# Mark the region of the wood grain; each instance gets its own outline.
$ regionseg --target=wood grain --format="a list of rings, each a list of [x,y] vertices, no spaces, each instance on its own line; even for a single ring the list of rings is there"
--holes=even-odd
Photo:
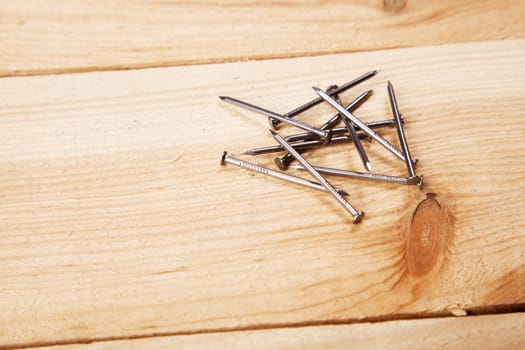
[[[285,57],[294,57],[435,44],[525,37],[525,2],[518,0],[447,1],[433,0],[418,1],[394,0],[314,1],[240,2],[236,0],[220,1],[182,1],[112,0],[108,1],[70,0],[38,0],[20,1],[0,0],[0,76],[56,73],[181,65]]]
[[[42,350],[62,350],[135,349],[208,349],[212,348],[229,349],[346,349],[434,349],[520,349],[525,347],[525,314],[521,313],[495,315],[473,316],[458,318],[447,318],[397,321],[346,325],[288,328],[251,331],[148,338],[131,340],[111,341],[97,343],[38,348]]]
[[[0,344],[17,346],[190,332],[389,319],[403,317],[440,315],[525,302],[525,214],[523,207],[525,176],[525,125],[525,39],[277,60],[110,72],[8,78],[0,79],[0,316]],[[385,81],[393,81],[413,156],[420,159],[417,170],[426,176],[426,190],[332,178],[334,184],[351,192],[350,202],[368,215],[356,226],[337,203],[325,193],[304,189],[218,163],[224,148],[236,156],[251,147],[273,143],[265,118],[220,102],[217,95],[231,95],[283,113],[315,95],[309,87],[343,83],[372,68],[382,68],[380,76],[341,96],[346,103],[366,89],[375,88],[374,96],[355,113],[366,121],[390,118]],[[341,145],[304,153],[314,163],[358,170],[362,169],[353,147]],[[404,165],[375,143],[365,144],[375,171],[403,175]],[[300,118],[319,125],[334,113],[327,105],[320,105]],[[422,207],[433,226],[410,227],[415,208],[427,197]],[[254,163],[271,166],[273,157],[251,158]],[[395,141],[395,130],[384,130],[381,134]],[[429,253],[430,259],[418,260],[417,252]],[[296,130],[284,127],[285,134]]]

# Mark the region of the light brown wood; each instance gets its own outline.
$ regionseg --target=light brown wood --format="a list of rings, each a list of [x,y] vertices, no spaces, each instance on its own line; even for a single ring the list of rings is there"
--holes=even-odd
[[[437,0],[414,1],[400,0],[313,1],[241,2],[235,0],[223,1],[180,1],[114,0],[106,1],[36,0],[22,1],[0,0],[0,76],[152,67],[285,57],[293,57],[422,45],[525,37],[525,2],[520,0],[445,1]]]
[[[346,325],[288,328],[251,331],[148,338],[131,340],[109,341],[98,343],[38,348],[44,350],[59,350],[136,349],[209,349],[213,348],[230,349],[330,349],[438,349],[520,349],[525,347],[525,315],[521,313],[510,314],[415,320],[410,320]]]
[[[279,60],[114,72],[6,78],[0,80],[0,295],[0,343],[9,346],[173,333],[362,320],[389,319],[410,315],[430,316],[525,302],[525,213],[523,209],[525,157],[525,39]],[[265,118],[220,102],[217,95],[231,95],[283,113],[315,95],[309,87],[342,83],[372,68],[382,68],[380,76],[341,96],[346,103],[366,89],[375,88],[375,95],[355,113],[366,121],[391,118],[386,92],[386,80],[394,82],[413,156],[419,159],[418,171],[426,176],[426,190],[333,178],[333,183],[349,191],[351,203],[368,214],[360,225],[354,225],[339,205],[327,194],[294,186],[218,163],[224,148],[236,155],[251,147],[273,143]],[[305,153],[313,163],[360,170],[360,163],[353,147],[341,145]],[[376,171],[404,175],[404,164],[375,143],[364,143]],[[300,118],[319,125],[334,113],[327,105],[320,105]],[[426,201],[416,216],[427,215],[432,225],[410,226],[414,211],[427,191],[438,195]],[[246,158],[270,166],[274,157]],[[392,129],[381,133],[392,141],[397,137]],[[295,132],[288,126],[282,133]]]

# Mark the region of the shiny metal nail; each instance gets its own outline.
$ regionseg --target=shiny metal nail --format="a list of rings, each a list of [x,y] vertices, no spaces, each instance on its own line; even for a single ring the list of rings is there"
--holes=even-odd
[[[288,117],[279,114],[271,111],[237,99],[227,96],[219,96],[220,99],[224,101],[247,109],[255,112],[281,121],[286,123],[297,127],[312,133],[316,135],[326,141],[330,139],[331,133],[329,130],[322,130],[318,128],[298,120]]]
[[[405,157],[405,163],[407,168],[409,179],[413,179],[417,178],[409,149],[401,120],[394,89],[390,81],[389,80],[387,87],[392,111],[396,125],[397,132],[401,147]],[[415,179],[411,181],[416,181]]]
[[[380,72],[377,70],[373,70],[362,75],[340,86],[336,89],[331,92],[331,96],[339,94],[373,77]],[[301,113],[322,102],[323,102],[323,99],[318,97],[284,114],[284,116],[289,117],[293,117]],[[281,123],[275,120],[274,124],[274,128]]]
[[[258,155],[277,152],[286,151],[281,145],[273,145],[271,146],[267,146],[255,148],[247,151],[242,154],[249,155]],[[290,143],[291,146],[297,150],[302,150],[304,149],[317,147],[326,144],[322,141],[318,140],[310,140],[306,141],[294,143]],[[332,137],[328,143],[328,145],[352,142],[351,136],[348,135],[344,136]],[[367,135],[362,133],[358,133],[358,137],[362,139],[366,139]]]
[[[294,134],[284,137],[287,142],[307,141],[308,140],[317,139],[317,136],[314,135],[313,137],[311,133],[301,133],[297,134]],[[372,129],[377,129],[387,127],[394,127],[395,123],[393,119],[384,120],[369,122],[366,123],[367,126]],[[347,131],[346,127],[338,127],[332,129],[332,136],[340,135],[346,133]],[[361,129],[355,125],[356,131],[361,131]],[[402,116],[401,117],[402,124],[404,120]]]
[[[366,173],[340,169],[328,168],[330,167],[313,166],[313,168],[322,174],[329,175],[345,177],[355,179],[384,182],[395,183],[405,185],[417,185],[421,189],[423,185],[423,176],[417,177],[417,181],[404,177],[393,176],[381,174]],[[307,170],[301,165],[293,165],[292,168],[298,170]]]
[[[276,178],[294,183],[318,190],[329,192],[326,188],[320,184],[312,181],[294,176],[280,172],[267,168],[248,162],[229,156],[225,150],[221,158],[221,165],[230,164],[250,170],[266,175]],[[334,189],[342,196],[348,196],[348,193],[346,191],[339,189]]]
[[[354,143],[365,168],[369,171],[373,170],[372,169],[371,164],[365,151],[360,140],[352,123],[348,118],[341,116],[348,131]],[[334,100],[341,105],[342,105],[341,101],[337,95],[335,95]]]

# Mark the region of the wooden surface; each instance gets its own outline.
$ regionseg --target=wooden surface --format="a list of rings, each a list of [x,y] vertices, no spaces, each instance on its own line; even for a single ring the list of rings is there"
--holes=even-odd
[[[295,57],[400,47],[525,37],[525,2],[521,0],[444,1],[370,0],[328,2],[316,1],[240,2],[235,0],[223,1],[181,1],[113,0],[109,1],[67,0],[44,1],[40,0],[10,1],[0,0],[0,76],[167,66],[285,57]]]
[[[108,349],[198,349],[266,349],[270,348],[289,349],[353,349],[357,348],[378,349],[520,349],[525,347],[525,337],[522,332],[525,327],[525,313],[465,317],[461,318],[445,318],[358,324],[274,329],[267,330],[161,337],[86,344],[38,348],[42,350],[71,350],[76,349],[85,350]]]
[[[525,215],[522,202],[525,180],[525,125],[525,39],[301,58],[115,72],[0,78],[0,224],[0,325],[0,344],[24,346],[156,335],[388,319],[441,315],[525,303]],[[385,82],[390,79],[395,85],[413,155],[420,160],[418,171],[426,176],[425,190],[336,179],[332,182],[351,193],[351,202],[368,215],[356,226],[330,196],[286,184],[218,163],[224,148],[236,155],[251,147],[272,143],[265,118],[220,102],[216,96],[223,94],[238,97],[283,113],[315,95],[309,87],[341,83],[375,67],[383,70],[377,78],[342,96],[346,103],[366,89],[375,88],[375,96],[355,113],[367,121],[390,118]],[[359,170],[359,162],[352,148],[337,146],[305,154],[314,163]],[[374,143],[365,144],[376,171],[403,174],[404,165]],[[416,216],[434,223],[415,230],[411,218],[427,191],[436,194]],[[321,125],[334,112],[323,104],[301,118]],[[271,165],[273,157],[246,158],[263,165]],[[394,141],[394,130],[382,132]]]

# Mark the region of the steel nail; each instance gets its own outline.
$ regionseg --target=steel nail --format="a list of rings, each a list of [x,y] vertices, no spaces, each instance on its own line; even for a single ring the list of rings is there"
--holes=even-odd
[[[394,89],[390,81],[388,81],[387,87],[391,106],[398,135],[401,147],[405,157],[405,163],[407,168],[409,179],[414,179],[413,182],[417,178],[407,142],[403,126],[401,123],[401,120]]]
[[[375,181],[383,182],[396,183],[406,185],[417,185],[421,189],[423,185],[423,176],[417,177],[417,181],[415,178],[411,179],[405,177],[393,176],[381,174],[366,173],[340,169],[330,168],[329,167],[313,166],[315,170],[322,174],[329,175],[346,177],[355,179]],[[306,169],[301,165],[297,164],[292,166],[292,168],[297,170],[306,171]]]
[[[225,150],[221,158],[221,165],[230,164],[253,171],[273,177],[311,188],[327,192],[329,191],[326,188],[320,184],[312,181],[294,176],[280,172],[267,168],[248,162],[229,156]],[[348,196],[348,193],[346,191],[339,189],[334,189],[342,196]]]
[[[258,113],[281,121],[286,123],[297,127],[312,133],[318,136],[323,140],[328,141],[332,133],[328,130],[322,130],[318,128],[298,120],[288,117],[279,114],[263,108],[254,105],[228,96],[219,96],[219,98],[226,102],[239,106]]]
[[[302,133],[298,134],[294,134],[284,137],[287,142],[308,141],[308,140],[317,139],[317,136],[314,135],[313,137],[311,133]],[[376,129],[386,127],[392,127],[396,125],[393,119],[388,119],[390,120],[385,120],[369,122],[366,123],[367,126],[372,129]],[[347,131],[346,127],[338,127],[332,129],[332,136],[340,135],[341,134],[345,134]],[[356,131],[361,131],[361,129],[356,125]],[[404,121],[402,115],[401,117],[402,122]]]
[[[357,149],[359,155],[362,161],[364,166],[368,171],[372,170],[371,164],[365,151],[360,140],[352,123],[349,119],[342,116],[345,125]],[[341,105],[342,105],[341,101],[338,95],[334,95],[334,100]]]
[[[245,155],[251,155],[251,156],[264,154],[285,151],[285,149],[280,145],[273,145],[271,146],[267,146],[255,148],[244,152]],[[291,144],[290,145],[297,150],[300,150],[320,146],[326,144],[322,141],[318,140],[310,140],[308,141],[299,142]],[[330,141],[327,144],[329,145],[350,142],[352,142],[352,138],[348,135],[344,136],[332,137]],[[358,133],[358,137],[364,139],[368,136],[362,133]]]
[[[331,92],[331,95],[339,94],[371,78],[380,72],[377,70],[373,70],[362,75],[340,86],[336,89]],[[302,105],[284,114],[284,116],[289,117],[293,117],[301,113],[322,102],[323,102],[323,99],[318,97],[305,103]],[[274,124],[274,128],[281,123],[275,120]]]

